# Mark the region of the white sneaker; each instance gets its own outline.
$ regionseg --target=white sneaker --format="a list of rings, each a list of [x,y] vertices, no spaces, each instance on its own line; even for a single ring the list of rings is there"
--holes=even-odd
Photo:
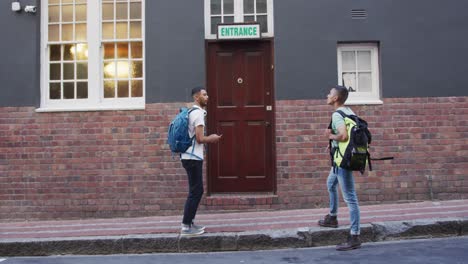
[[[205,230],[205,226],[196,225],[196,224],[192,222],[191,227],[191,228],[199,230]]]
[[[193,236],[200,235],[204,233],[204,230],[196,229],[191,227],[191,226],[183,224],[181,229],[180,234],[182,236]]]

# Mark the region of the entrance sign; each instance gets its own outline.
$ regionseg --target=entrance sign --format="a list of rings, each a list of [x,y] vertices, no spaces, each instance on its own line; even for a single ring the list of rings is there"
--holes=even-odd
[[[220,39],[260,39],[261,37],[260,24],[219,24],[218,27],[217,38]]]

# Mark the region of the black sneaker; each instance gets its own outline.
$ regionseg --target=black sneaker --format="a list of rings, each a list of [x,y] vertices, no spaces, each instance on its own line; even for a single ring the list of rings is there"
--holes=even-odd
[[[338,226],[337,216],[332,216],[328,214],[324,217],[324,219],[323,220],[319,220],[318,222],[319,226],[326,227],[337,228]]]
[[[336,246],[336,250],[339,251],[344,251],[356,249],[360,248],[362,243],[361,244],[360,236],[358,235],[350,235],[345,243],[340,244]]]

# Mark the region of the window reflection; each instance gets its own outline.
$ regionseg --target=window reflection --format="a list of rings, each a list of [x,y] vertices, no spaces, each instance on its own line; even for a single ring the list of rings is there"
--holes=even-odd
[[[59,41],[59,36],[60,26],[58,25],[50,25],[48,31],[48,37],[49,41]]]
[[[141,26],[141,22],[130,22],[130,38],[141,38],[142,36],[141,31],[142,33]]]
[[[63,84],[63,98],[66,99],[74,99],[75,97],[74,87],[74,83],[72,82],[66,82],[64,83]]]
[[[66,5],[62,6],[62,11],[61,15],[63,23],[64,22],[73,22],[73,5]]]
[[[73,25],[71,24],[66,24],[62,25],[62,41],[73,41]]]
[[[61,46],[59,45],[51,45],[50,48],[50,61],[60,61],[61,59]]]
[[[131,82],[132,92],[132,97],[142,97],[143,95],[143,81],[141,80],[134,80]]]
[[[57,63],[52,63],[54,64],[50,64],[50,74],[49,79],[52,80],[60,80],[61,78],[61,64]]]
[[[75,8],[76,21],[86,21],[87,19],[87,9],[85,4],[83,5],[76,5]]]
[[[64,63],[63,66],[63,79],[66,80],[73,80],[75,76],[74,75],[74,64],[72,63]]]
[[[131,44],[131,50],[132,58],[141,58],[143,57],[142,53],[143,53],[142,47],[142,43],[140,42],[134,42],[132,43]]]
[[[249,14],[251,14],[255,12],[254,7],[254,0],[244,0],[244,4],[243,2],[244,8],[244,13]]]
[[[102,2],[102,14],[103,18],[102,27],[102,38],[107,43],[103,43],[103,61],[102,65],[104,81],[103,80],[104,98],[118,98],[139,97],[143,97],[143,81],[141,80],[143,77],[143,46],[141,41],[133,41],[142,39],[142,5],[141,1],[121,1],[107,0]]]
[[[113,3],[103,3],[102,6],[102,19],[105,20],[113,20],[114,18],[114,7]]]
[[[87,63],[77,63],[77,79],[87,79],[88,77],[88,67]]]
[[[127,39],[128,37],[128,23],[126,22],[120,22],[116,23],[116,38],[119,39]]]
[[[268,28],[267,17],[266,15],[260,15],[258,16],[257,17],[257,21],[260,25],[261,29],[261,32],[264,33],[268,32]]]
[[[268,5],[269,1],[267,0],[210,0],[211,8],[210,16],[211,34],[217,34],[217,25],[220,23],[226,24],[247,22],[256,22],[260,24],[262,34],[263,33],[267,33],[271,30],[268,21]],[[239,17],[240,22],[236,20],[235,17]]]
[[[118,58],[128,58],[128,43],[121,43],[117,44],[117,52]]]
[[[50,89],[49,98],[52,99],[61,99],[61,87],[60,83],[50,83]]]
[[[257,8],[256,12],[259,13],[267,13],[267,1],[265,0],[256,0],[256,10]]]
[[[142,78],[143,75],[142,70],[142,62],[140,61],[136,61],[138,62],[133,62],[131,65],[131,77],[136,78]]]
[[[77,98],[80,99],[84,99],[88,97],[88,83],[86,82],[78,82],[77,85]]]
[[[234,12],[234,1],[232,0],[223,0],[223,8],[224,14],[233,14]]]
[[[49,6],[48,11],[48,21],[51,22],[59,22],[60,16],[60,7],[58,6]]]
[[[134,2],[130,3],[130,19],[141,19],[142,17],[142,7],[140,2],[132,3]]]
[[[115,82],[113,81],[105,81],[104,84],[104,97],[107,98],[114,98],[115,96]]]
[[[104,59],[110,59],[114,58],[115,54],[114,44],[112,43],[106,43],[108,44],[104,44]]]
[[[212,15],[216,15],[221,14],[221,0],[211,0],[211,4],[210,9],[211,7],[211,13]]]
[[[113,39],[114,37],[114,25],[111,21],[110,23],[102,23],[102,38],[105,39]]]
[[[87,24],[83,23],[81,24],[77,24],[75,27],[76,32],[75,33],[75,39],[78,41],[85,41],[87,38]]]
[[[129,97],[129,82],[127,81],[118,81],[118,97],[120,98],[125,97]]]
[[[119,20],[124,20],[128,19],[128,3],[117,3],[116,6],[116,19]]]

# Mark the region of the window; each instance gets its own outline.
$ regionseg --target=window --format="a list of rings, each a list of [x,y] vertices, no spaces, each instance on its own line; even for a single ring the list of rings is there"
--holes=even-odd
[[[217,25],[220,24],[239,23],[250,22],[259,22],[262,33],[262,37],[273,37],[273,0],[205,0],[205,35],[206,39],[216,39]]]
[[[380,96],[379,79],[378,48],[377,44],[338,44],[338,84],[344,84],[350,91],[347,104],[381,104]]]
[[[42,13],[43,51],[41,59],[41,108],[37,111],[107,110],[112,109],[143,109],[145,104],[144,93],[144,0],[50,0],[41,2]]]

